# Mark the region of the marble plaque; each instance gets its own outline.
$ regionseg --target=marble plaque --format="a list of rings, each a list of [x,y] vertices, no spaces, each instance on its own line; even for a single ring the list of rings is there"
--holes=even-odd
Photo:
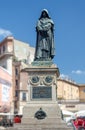
[[[52,99],[52,87],[51,86],[47,87],[49,86],[45,87],[47,86],[40,86],[36,87],[32,87],[32,99]]]

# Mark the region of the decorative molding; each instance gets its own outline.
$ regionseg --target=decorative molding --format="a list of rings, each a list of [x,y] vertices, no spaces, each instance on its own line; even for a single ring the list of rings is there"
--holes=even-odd
[[[30,78],[30,83],[33,85],[38,85],[40,82],[40,78],[36,75],[31,77]]]
[[[53,76],[49,75],[45,76],[45,77],[43,81],[45,85],[51,85],[53,82]]]

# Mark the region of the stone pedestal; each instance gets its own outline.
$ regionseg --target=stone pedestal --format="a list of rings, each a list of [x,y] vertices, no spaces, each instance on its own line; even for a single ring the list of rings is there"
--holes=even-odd
[[[24,68],[26,69],[22,70],[28,73],[28,101],[26,105],[23,109],[23,113],[22,124],[18,125],[19,124],[15,125],[15,128],[20,130],[24,129],[22,130],[72,130],[72,128],[68,128],[65,123],[61,118],[61,111],[58,105],[57,100],[57,79],[59,76],[59,70],[54,64],[46,65],[45,66],[42,64],[38,66],[34,65],[32,65],[28,68]]]
[[[31,120],[31,118],[36,120],[35,117],[35,113],[41,108],[46,114],[46,118],[61,117],[61,112],[58,106],[57,101],[57,95],[56,97],[57,89],[57,78],[59,75],[59,71],[57,67],[53,65],[52,66],[48,67],[50,66],[31,66],[31,67],[24,70],[24,71],[28,72],[28,91],[29,95],[27,105],[24,107],[23,112],[23,117],[22,122],[25,123],[26,123],[26,119],[30,118]]]
[[[33,63],[33,65],[28,68],[27,68],[22,71],[26,71],[28,74],[28,101],[26,105],[25,107],[24,105],[23,112],[22,125],[19,126],[20,127],[22,126],[24,129],[29,130],[29,129],[36,130],[57,130],[68,129],[70,130],[72,128],[68,128],[65,123],[61,118],[61,111],[58,105],[57,100],[57,79],[59,76],[59,70],[54,64],[50,64],[50,66],[46,61],[46,66],[45,64],[40,62],[41,63]],[[45,113],[45,116],[43,116],[44,114],[42,113]],[[38,113],[37,117],[36,114],[36,113]]]

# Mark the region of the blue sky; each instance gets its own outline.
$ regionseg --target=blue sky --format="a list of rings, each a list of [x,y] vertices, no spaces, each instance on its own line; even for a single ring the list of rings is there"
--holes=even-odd
[[[76,83],[85,84],[85,36],[85,0],[33,0],[0,0],[0,40],[9,35],[13,35],[15,39],[17,39],[28,43],[32,46],[35,47],[36,41],[36,33],[35,29],[36,23],[41,13],[42,9],[46,8],[54,22],[55,28],[54,37],[55,35],[55,43],[56,53],[55,57],[53,61],[59,68],[61,76],[64,77],[68,78],[76,82]]]

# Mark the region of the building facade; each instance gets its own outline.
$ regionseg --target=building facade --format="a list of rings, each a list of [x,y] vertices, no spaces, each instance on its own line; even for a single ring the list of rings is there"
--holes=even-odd
[[[12,112],[13,105],[13,101],[12,88],[12,76],[7,70],[0,66],[0,110],[1,114],[3,112],[7,113],[5,112]]]
[[[27,43],[14,39],[13,42],[14,42],[13,47],[14,45],[14,56],[19,60],[17,61],[21,61],[25,63],[26,64],[31,64],[32,60],[33,62],[34,56],[34,51],[36,50]]]
[[[78,111],[78,106],[77,106],[79,103],[79,85],[75,83],[70,80],[59,78],[57,82],[57,92],[58,102],[60,106],[61,109],[65,110],[74,111],[72,112]]]
[[[12,79],[12,88],[13,102],[12,100],[13,105],[12,108],[15,114],[18,111],[19,107],[19,94],[20,78],[20,70],[21,68],[19,67],[28,67],[29,63],[30,65],[34,58],[34,51],[36,50],[27,43],[14,39],[14,37],[9,37],[5,38],[1,43],[0,41],[0,66],[7,70],[11,75]],[[6,78],[5,76],[4,78]],[[0,97],[0,98],[3,98],[1,97]],[[3,95],[0,95],[1,96]]]
[[[57,84],[57,92],[58,102],[60,106],[61,109],[68,110],[74,112],[80,111],[81,110],[85,110],[85,87],[84,83],[83,85],[75,84],[77,83],[73,82],[70,80],[63,79],[59,78]]]
[[[11,75],[12,73],[12,58],[14,54],[13,51],[13,37],[9,37],[5,39],[1,42],[0,43],[0,66],[1,66],[7,70],[7,72],[8,70]]]
[[[34,57],[34,53],[35,49],[32,47],[28,45],[30,44],[17,40],[13,38],[15,37],[9,37],[5,38],[1,43],[0,41],[0,66],[1,66],[6,69],[12,74],[12,64],[13,60],[23,61],[25,64],[31,64],[32,60],[33,62]]]
[[[81,102],[85,102],[85,84],[78,85],[81,86],[79,88],[79,93],[80,91],[79,95],[80,99]]]
[[[79,100],[79,85],[69,80],[64,79],[60,78],[59,78],[57,82],[57,94],[58,100]]]

